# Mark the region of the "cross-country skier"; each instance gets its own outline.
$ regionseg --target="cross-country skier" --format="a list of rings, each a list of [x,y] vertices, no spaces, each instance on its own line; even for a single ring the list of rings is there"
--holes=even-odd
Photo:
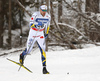
[[[27,47],[20,55],[20,59],[19,60],[22,65],[24,63],[24,59],[25,55],[29,54],[31,51],[35,42],[37,41],[39,47],[41,52],[42,63],[43,67],[43,74],[49,74],[49,73],[46,68],[46,60],[45,45],[45,39],[47,38],[50,25],[50,21],[51,17],[50,16],[47,12],[47,6],[45,5],[41,5],[39,11],[35,12],[32,16],[30,20],[30,24],[28,25],[30,25],[30,29],[28,38],[27,43]]]

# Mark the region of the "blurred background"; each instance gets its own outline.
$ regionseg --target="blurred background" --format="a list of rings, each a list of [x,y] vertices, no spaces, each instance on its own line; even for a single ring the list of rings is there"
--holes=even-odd
[[[41,4],[46,4],[48,7],[48,12],[51,16],[51,24],[48,39],[45,41],[47,42],[46,49],[47,51],[49,46],[60,46],[65,48],[66,49],[77,49],[77,48],[81,49],[83,48],[83,44],[93,44],[98,45],[98,44],[100,41],[100,0],[0,0],[0,48],[5,49],[18,48],[25,47],[28,35],[29,29],[30,29],[29,24],[30,18],[32,14],[36,11],[38,11]]]

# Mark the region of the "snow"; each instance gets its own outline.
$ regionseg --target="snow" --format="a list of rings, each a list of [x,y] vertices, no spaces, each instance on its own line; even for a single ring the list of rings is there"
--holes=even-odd
[[[22,68],[21,69],[18,73],[18,70],[19,66],[5,59],[8,58],[17,61],[19,60],[19,54],[22,52],[15,53],[4,57],[0,57],[0,81],[100,81],[100,46],[97,47],[95,46],[91,47],[82,49],[71,50],[55,51],[49,51],[45,54],[47,54],[47,68],[50,73],[51,74],[46,75],[42,74],[42,70],[41,55],[39,49],[36,50],[31,52],[31,55],[28,55],[25,61],[25,66],[29,68],[29,69],[33,71],[33,73],[29,73],[29,72]]]

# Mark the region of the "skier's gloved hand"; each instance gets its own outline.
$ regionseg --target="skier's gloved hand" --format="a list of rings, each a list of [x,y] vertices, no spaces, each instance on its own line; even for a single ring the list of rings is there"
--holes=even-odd
[[[45,40],[48,36],[48,34],[44,34],[45,38]]]
[[[42,27],[44,27],[44,24],[42,22],[38,22],[38,27],[44,28]]]
[[[38,26],[42,26],[42,22],[38,22]]]

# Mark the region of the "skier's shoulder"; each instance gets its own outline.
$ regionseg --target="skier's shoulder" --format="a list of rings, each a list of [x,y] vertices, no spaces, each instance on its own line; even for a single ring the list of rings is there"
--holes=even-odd
[[[47,12],[46,15],[46,16],[51,17]]]

